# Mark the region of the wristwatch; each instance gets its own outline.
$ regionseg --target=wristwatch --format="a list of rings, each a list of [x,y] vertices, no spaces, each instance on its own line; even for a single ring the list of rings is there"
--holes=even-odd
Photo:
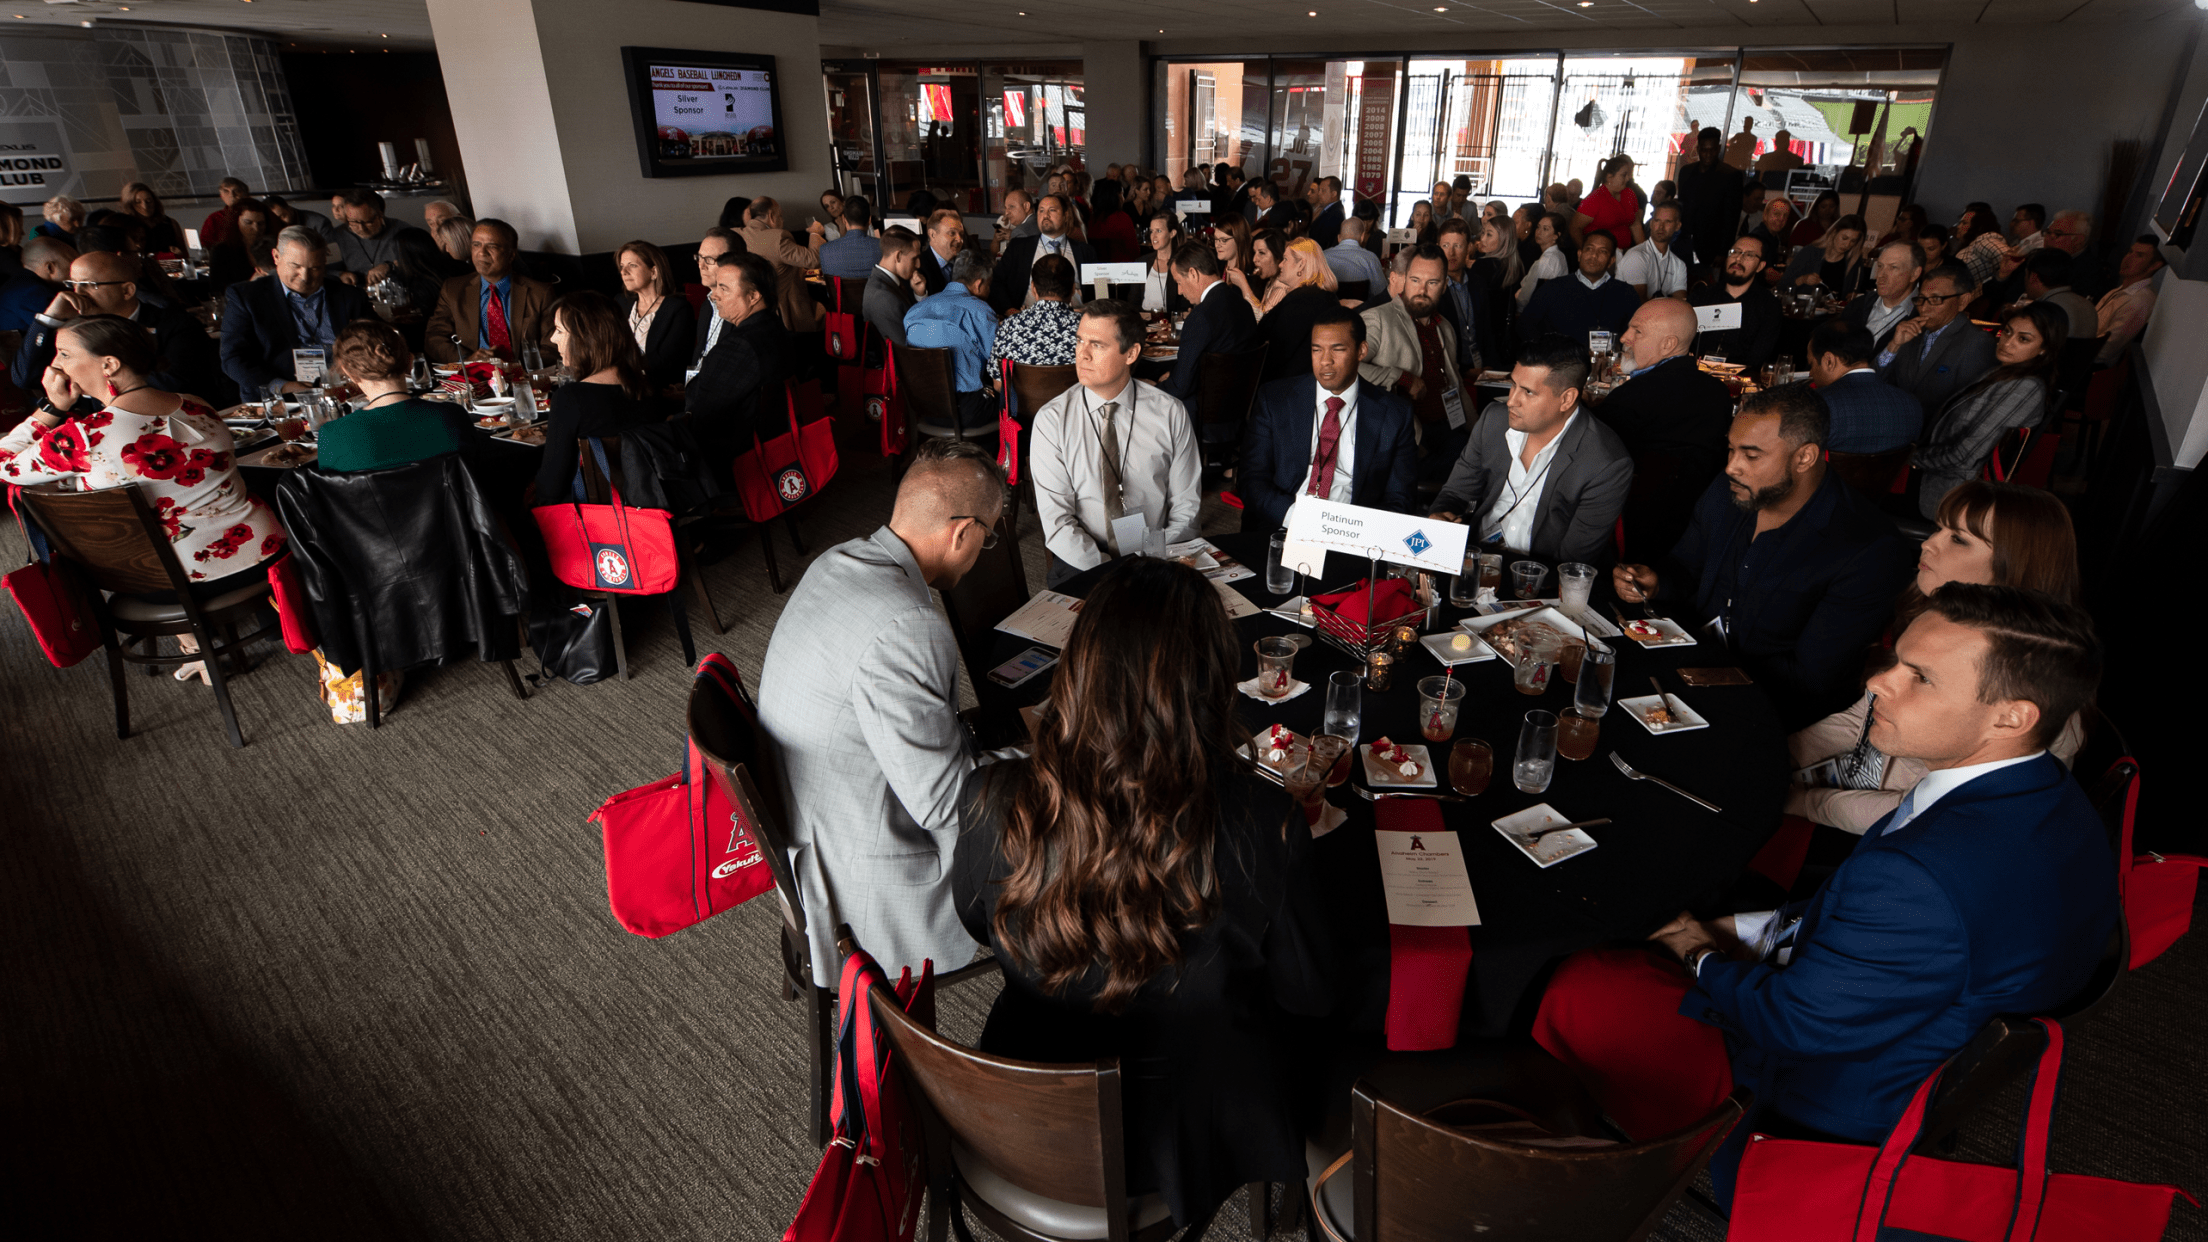
[[[1700,966],[1703,960],[1719,951],[1715,947],[1705,946],[1689,953],[1685,960],[1691,975],[1698,979]]]

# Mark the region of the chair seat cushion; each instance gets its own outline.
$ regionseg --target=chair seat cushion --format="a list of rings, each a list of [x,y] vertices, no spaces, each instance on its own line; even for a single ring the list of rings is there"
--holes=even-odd
[[[154,601],[140,596],[114,594],[108,601],[112,615],[118,622],[152,624],[180,623],[187,619],[182,603]],[[270,593],[270,585],[264,576],[254,575],[253,581],[200,603],[202,615],[220,612],[246,604]]]
[[[1048,1198],[1012,1184],[984,1160],[956,1141],[952,1147],[953,1159],[968,1188],[1000,1213],[1023,1227],[1048,1236],[1069,1239],[1105,1238],[1108,1234],[1106,1210]],[[1139,1232],[1166,1219],[1170,1211],[1162,1196],[1150,1193],[1134,1201],[1130,1232]]]

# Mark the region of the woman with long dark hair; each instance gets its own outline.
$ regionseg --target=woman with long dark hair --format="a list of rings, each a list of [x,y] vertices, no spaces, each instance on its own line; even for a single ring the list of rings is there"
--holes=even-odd
[[[1571,224],[1571,236],[1582,240],[1588,231],[1605,232],[1611,235],[1620,253],[1645,240],[1645,229],[1641,223],[1643,206],[1639,194],[1632,186],[1634,162],[1627,154],[1617,154],[1602,163],[1597,186],[1577,202]]]
[[[148,184],[134,181],[123,186],[120,195],[121,206],[141,221],[145,227],[148,252],[169,253],[181,257],[187,252],[182,224],[166,214],[163,202]]]
[[[624,244],[616,253],[616,265],[624,290],[619,302],[641,354],[647,379],[653,391],[665,396],[678,394],[694,343],[696,317],[674,277],[670,260],[658,246],[639,240]]]
[[[1916,575],[1899,600],[1892,632],[1897,636],[1925,609],[1929,594],[1952,581],[2036,589],[2065,603],[2077,603],[2081,592],[2075,534],[2067,508],[2049,492],[2020,485],[1971,480],[1949,491],[1939,504],[1935,531],[1922,545]],[[1871,702],[1867,694],[1854,705],[1790,736],[1789,745],[1796,771],[1840,759],[1834,774],[1847,776],[1846,785],[1793,785],[1785,810],[1857,837],[1900,804],[1902,797],[1929,771],[1921,761],[1880,756],[1872,761],[1864,738]],[[2074,718],[2048,749],[2060,760],[2068,763],[2082,744],[2083,725]]]
[[[1813,244],[1825,237],[1841,217],[1841,204],[1837,192],[1828,189],[1819,193],[1807,215],[1794,227],[1788,239],[1790,246],[1804,246]]]
[[[1143,284],[1116,295],[1131,301],[1144,313],[1178,312],[1187,308],[1186,300],[1179,294],[1170,270],[1170,261],[1174,251],[1184,239],[1181,222],[1169,208],[1152,213],[1144,228],[1146,247],[1141,257],[1146,269]]]
[[[2068,312],[2047,302],[2033,302],[2008,312],[1998,333],[1996,368],[1951,398],[1937,415],[1929,420],[1911,459],[1920,474],[1919,508],[1926,518],[1936,518],[1944,495],[1977,474],[2010,429],[2039,425],[2046,416],[2057,366],[2068,336]],[[1977,331],[1965,323],[1960,328]]]
[[[1437,244],[1439,223],[1435,215],[1433,202],[1425,199],[1414,201],[1410,218],[1405,226],[1413,230],[1415,238],[1414,245]]]
[[[1289,237],[1279,229],[1260,229],[1251,234],[1248,251],[1250,262],[1246,270],[1237,269],[1229,272],[1227,277],[1249,302],[1255,312],[1262,314],[1270,299],[1276,303],[1279,299],[1274,293],[1289,246]]]
[[[660,412],[646,400],[650,394],[641,356],[625,315],[604,292],[585,290],[559,297],[550,308],[554,328],[549,339],[576,380],[553,389],[543,459],[533,488],[535,505],[556,504],[572,500],[578,473],[582,439],[616,437],[632,426],[663,420]]]
[[[1877,249],[1896,241],[1916,241],[1920,232],[1929,224],[1928,213],[1920,204],[1906,203],[1898,208],[1890,231],[1878,240]]]
[[[953,900],[969,933],[995,949],[1007,979],[981,1036],[983,1051],[1020,1060],[1065,1063],[1115,1057],[1121,1064],[1129,1194],[1162,1193],[1178,1223],[1201,1217],[1241,1184],[1301,1178],[1304,1154],[1290,1084],[1318,1081],[1292,1066],[1283,1046],[1287,1014],[1320,1015],[1330,1006],[1304,919],[1309,827],[1294,801],[1238,752],[1250,739],[1235,717],[1241,645],[1212,585],[1193,569],[1159,558],[1120,560],[1089,595],[1064,651],[1030,759],[986,766],[969,776],[952,873]]]

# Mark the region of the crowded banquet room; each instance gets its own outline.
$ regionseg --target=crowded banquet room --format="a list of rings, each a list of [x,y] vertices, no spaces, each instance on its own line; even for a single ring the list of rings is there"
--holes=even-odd
[[[0,9],[0,943],[6,1236],[864,1242],[2208,1241],[2208,832],[2179,779],[2208,734],[2171,694],[2184,591],[2163,581],[2208,518],[2197,470],[2208,447],[2208,0],[937,0],[28,0]]]

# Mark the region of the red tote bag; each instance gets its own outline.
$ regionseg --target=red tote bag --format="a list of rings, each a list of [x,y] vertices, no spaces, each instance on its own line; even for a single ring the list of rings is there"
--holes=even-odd
[[[25,565],[0,576],[0,580],[23,613],[43,653],[56,668],[72,667],[103,646],[103,637],[83,585],[65,565],[38,561],[35,545],[18,507],[17,487],[8,488],[10,510],[14,510],[30,558]]]
[[[772,439],[756,442],[754,448],[735,459],[734,478],[748,519],[762,524],[805,502],[833,477],[839,465],[831,418],[822,416],[800,425],[795,394],[785,386],[789,431]]]
[[[752,831],[706,771],[694,741],[686,742],[683,770],[674,775],[610,797],[588,820],[601,826],[609,902],[617,921],[633,934],[656,939],[693,925],[770,889],[774,882]],[[712,679],[748,712],[753,709],[736,668],[723,654],[711,653],[700,662],[695,676]]]
[[[2134,837],[2140,778],[2138,760],[2126,754],[2110,764],[2111,775],[2128,763],[2135,771],[2126,789],[2122,815],[2120,849],[2122,911],[2130,945],[2129,969],[2138,969],[2156,958],[2190,930],[2199,876],[2208,858],[2197,855],[2137,852]]]
[[[1005,471],[1007,486],[1017,486],[1019,482],[1019,447],[1020,425],[1012,412],[1016,397],[1012,384],[1014,364],[1011,360],[1000,361],[1002,402],[999,413],[999,449],[997,464]]]
[[[878,422],[880,451],[884,457],[895,457],[904,451],[907,437],[904,402],[898,390],[892,343],[884,339],[881,343],[883,359],[879,367],[862,369],[862,388],[866,418]]]
[[[616,489],[609,504],[570,503],[538,506],[533,511],[557,579],[577,589],[641,595],[663,594],[674,589],[681,571],[669,512],[624,506]],[[602,473],[610,481],[612,476],[604,450],[594,437],[584,438]]]
[[[892,1053],[873,1013],[870,997],[877,988],[890,993],[900,1009],[931,1026],[933,1009],[932,961],[925,961],[917,978],[905,967],[894,987],[875,961],[861,949],[845,960],[839,985],[835,1083],[831,1106],[834,1133],[783,1242],[910,1242],[916,1234],[926,1181],[921,1158],[923,1139],[891,1065]]]
[[[829,281],[833,290],[834,304],[824,317],[824,347],[829,357],[845,364],[861,360],[863,349],[862,322],[858,316],[844,307],[843,283],[841,279],[830,277]]]
[[[2144,1242],[2162,1238],[2176,1196],[2192,1197],[2178,1187],[2048,1172],[2046,1168],[2049,1136],[2062,1059],[2063,1033],[2058,1022],[2036,1018],[2048,1041],[2035,1071],[2017,1168],[1946,1161],[1911,1154],[1936,1085],[1954,1057],[1924,1081],[1881,1148],[1752,1136],[1741,1164],[1727,1242],[1881,1242],[1904,1238],[1928,1242]]]

